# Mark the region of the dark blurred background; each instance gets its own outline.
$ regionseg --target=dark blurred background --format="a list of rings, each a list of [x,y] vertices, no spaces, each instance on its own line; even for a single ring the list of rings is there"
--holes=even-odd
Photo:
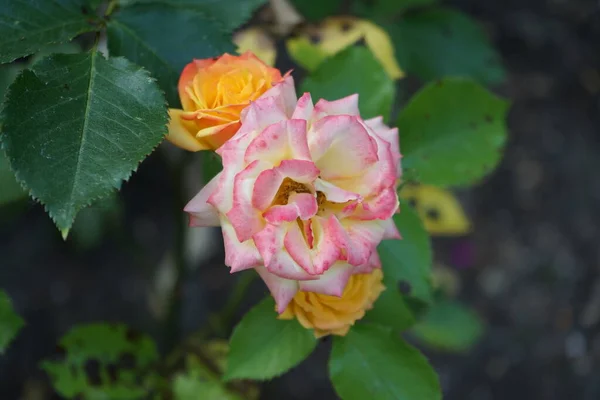
[[[600,194],[600,3],[596,0],[453,0],[445,2],[481,20],[502,57],[509,76],[504,84],[493,90],[514,101],[509,117],[509,142],[501,166],[478,187],[459,193],[475,228],[468,238],[435,240],[436,257],[452,267],[449,250],[460,240],[475,250],[470,268],[454,268],[461,284],[460,298],[475,308],[486,322],[484,338],[468,354],[452,355],[425,350],[439,373],[447,400],[525,400],[600,399]],[[31,201],[0,209],[0,287],[6,289],[27,325],[4,356],[0,357],[0,399],[37,398],[32,393],[43,393],[44,375],[37,367],[39,360],[54,355],[57,340],[75,324],[102,320],[123,322],[158,337],[161,333],[157,320],[165,317],[166,293],[172,282],[172,257],[168,251],[175,239],[172,209],[177,206],[168,165],[169,152],[162,148],[147,159],[123,190],[115,205],[104,211],[110,215],[99,223],[94,215],[80,218],[70,240],[65,243],[41,207]],[[194,230],[190,256],[194,266],[180,292],[183,303],[183,328],[186,334],[202,328],[209,314],[222,307],[234,280],[225,269],[218,230]],[[327,379],[326,364],[330,344],[325,339],[310,358],[288,374],[264,385],[263,399],[336,399]],[[254,282],[247,307],[265,292],[260,282]],[[198,183],[191,181],[190,188],[198,189]]]

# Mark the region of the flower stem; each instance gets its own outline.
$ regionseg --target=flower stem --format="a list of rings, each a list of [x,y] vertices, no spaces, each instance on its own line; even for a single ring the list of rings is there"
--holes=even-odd
[[[173,255],[175,274],[175,281],[170,295],[164,329],[164,348],[168,351],[172,350],[179,342],[182,338],[182,303],[183,287],[186,277],[187,267],[186,263],[185,250],[187,228],[183,211],[185,204],[185,195],[183,185],[185,167],[189,158],[183,157],[172,170],[174,199],[173,203],[174,235],[174,241],[172,249]]]
[[[209,316],[208,323],[210,331],[218,336],[223,337],[227,335],[227,331],[231,324],[236,312],[243,301],[248,290],[251,284],[258,275],[253,271],[248,271],[246,272],[238,273],[237,279],[226,303],[219,312]]]

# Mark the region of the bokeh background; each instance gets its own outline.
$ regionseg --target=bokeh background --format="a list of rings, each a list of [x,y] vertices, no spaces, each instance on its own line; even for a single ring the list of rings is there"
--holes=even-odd
[[[435,238],[436,271],[459,299],[473,308],[485,324],[484,334],[468,352],[458,354],[423,348],[440,374],[445,400],[525,400],[600,399],[600,178],[600,3],[596,0],[450,0],[444,3],[475,17],[483,24],[506,69],[507,79],[492,90],[514,102],[508,117],[509,140],[502,163],[497,170],[477,186],[457,193],[474,227],[471,233],[460,238]],[[123,322],[159,338],[162,333],[159,321],[166,315],[168,289],[173,285],[173,256],[169,251],[176,239],[172,210],[180,205],[173,196],[176,186],[168,165],[175,155],[166,144],[144,162],[116,199],[80,216],[69,240],[64,242],[42,208],[29,199],[0,208],[0,286],[7,290],[27,325],[4,356],[0,356],[0,399],[54,399],[38,366],[39,360],[54,356],[57,340],[75,324],[99,321]],[[222,243],[217,229],[191,231],[188,252],[192,267],[180,289],[183,333],[193,333],[206,325],[210,314],[222,308],[235,280],[223,265]],[[310,358],[282,378],[263,384],[262,399],[336,399],[327,379],[326,364],[330,344],[325,339]],[[242,307],[229,317],[231,325],[266,292],[260,281],[254,281]],[[199,177],[192,172],[186,185],[191,195],[198,187]],[[420,84],[415,78],[407,80],[406,91]],[[217,329],[226,338],[232,325]],[[282,50],[277,63],[290,63]]]

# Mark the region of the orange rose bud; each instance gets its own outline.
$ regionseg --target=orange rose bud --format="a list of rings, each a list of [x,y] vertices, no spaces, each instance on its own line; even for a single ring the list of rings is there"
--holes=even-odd
[[[184,68],[179,81],[178,90],[183,109],[170,109],[169,131],[167,139],[177,146],[190,151],[213,150],[218,148],[236,133],[240,126],[240,113],[250,102],[255,100],[274,85],[282,80],[280,71],[265,64],[250,51],[238,56],[225,54],[218,58],[195,60]]]
[[[342,336],[346,335],[352,325],[363,317],[366,311],[372,308],[374,303],[386,287],[382,284],[383,275],[381,269],[375,269],[371,272],[366,274],[356,274],[351,276],[341,297],[332,296],[310,292],[301,291],[297,293],[283,313],[279,315],[279,319],[290,319],[297,318],[300,324],[307,329],[314,329],[314,333],[317,338],[331,334]]]

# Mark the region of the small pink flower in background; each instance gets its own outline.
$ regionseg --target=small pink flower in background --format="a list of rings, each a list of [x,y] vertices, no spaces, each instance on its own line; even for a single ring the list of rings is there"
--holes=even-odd
[[[401,172],[397,129],[386,127],[380,117],[364,121],[360,118],[357,94],[332,102],[321,100],[314,105],[308,92],[297,100],[292,77],[288,77],[281,83],[276,85],[242,111],[240,131],[216,151],[222,156],[224,170],[207,184],[184,209],[191,214],[191,226],[222,226],[227,264],[233,272],[254,268],[266,283],[277,303],[280,314],[299,290],[341,297],[350,276],[357,273],[367,273],[381,266],[376,248],[383,238],[400,238],[392,219],[399,206],[395,185]]]

